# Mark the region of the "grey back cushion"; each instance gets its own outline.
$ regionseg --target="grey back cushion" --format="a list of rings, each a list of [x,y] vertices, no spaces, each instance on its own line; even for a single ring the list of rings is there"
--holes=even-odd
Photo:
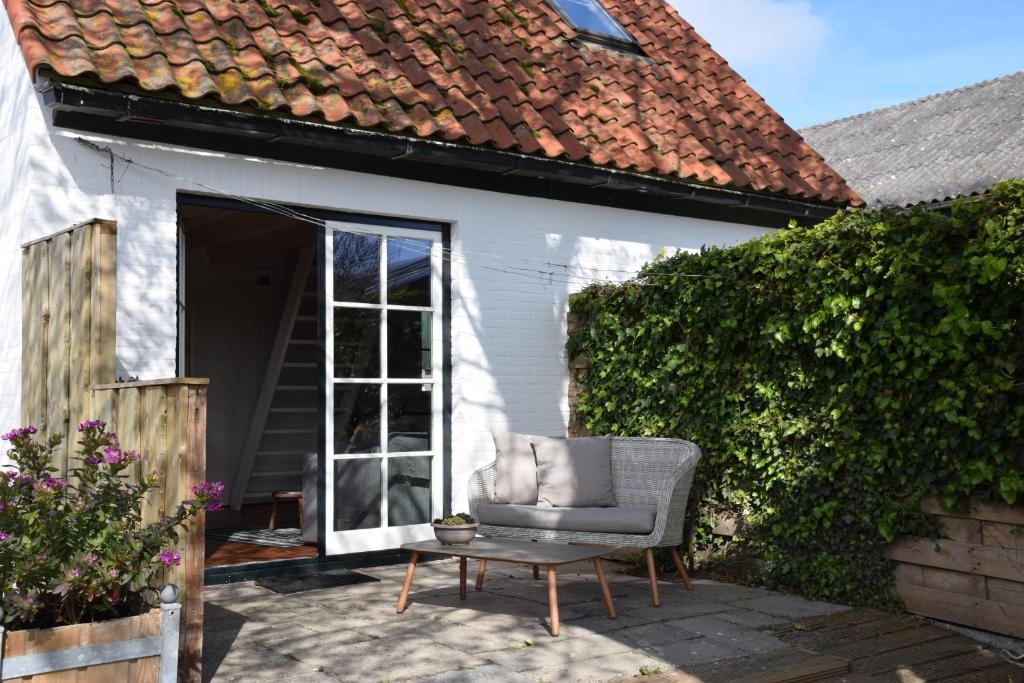
[[[534,437],[533,441],[537,465],[538,491],[538,505],[556,507],[610,507],[616,505],[611,476],[611,445],[609,437],[558,438]]]
[[[536,462],[531,442],[533,436],[495,430],[492,434],[496,450],[495,503],[526,505],[533,505],[537,503],[538,487]]]

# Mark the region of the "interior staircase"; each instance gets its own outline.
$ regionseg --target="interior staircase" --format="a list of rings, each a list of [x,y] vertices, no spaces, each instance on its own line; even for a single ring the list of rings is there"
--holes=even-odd
[[[240,458],[240,464],[232,491],[231,504],[236,510],[244,503],[269,502],[271,492],[284,490],[302,491],[302,463],[306,453],[317,453],[318,423],[318,301],[312,246],[299,252],[293,278],[250,427]]]

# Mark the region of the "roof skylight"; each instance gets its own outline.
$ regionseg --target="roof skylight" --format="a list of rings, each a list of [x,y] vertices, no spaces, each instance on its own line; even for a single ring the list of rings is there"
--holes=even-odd
[[[604,8],[597,0],[549,0],[553,4],[577,31],[586,36],[629,45],[635,45],[634,39],[625,30]]]

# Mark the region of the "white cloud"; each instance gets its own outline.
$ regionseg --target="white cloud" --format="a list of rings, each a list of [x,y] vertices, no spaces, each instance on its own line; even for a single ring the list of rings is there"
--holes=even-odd
[[[829,27],[824,18],[814,13],[808,0],[668,0],[681,15],[742,75],[751,77],[755,74],[775,73],[778,78],[799,77],[813,61],[822,57],[829,34]]]

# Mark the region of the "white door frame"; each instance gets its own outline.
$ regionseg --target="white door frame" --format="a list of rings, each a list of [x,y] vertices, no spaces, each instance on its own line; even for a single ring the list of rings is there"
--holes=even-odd
[[[320,518],[324,523],[324,554],[332,555],[393,549],[405,543],[431,538],[433,534],[429,523],[407,526],[388,527],[387,485],[388,481],[387,384],[431,384],[432,428],[430,450],[389,454],[394,457],[431,456],[431,519],[442,515],[444,500],[444,405],[443,288],[443,244],[440,232],[327,220],[325,224],[324,238],[325,260],[324,295],[325,337],[324,342],[325,408],[324,413],[326,441],[320,465],[324,474],[325,490]],[[387,261],[384,243],[390,238],[405,238],[430,242],[431,284],[431,307],[397,306],[385,304],[339,304],[347,308],[364,308],[382,311],[380,348],[381,378],[387,378],[387,310],[431,311],[431,377],[427,379],[334,378],[334,316],[333,237],[337,231],[382,236],[382,257],[380,261],[380,287],[383,298],[387,295]],[[381,466],[381,527],[341,531],[334,530],[334,462],[346,459],[378,459]],[[339,454],[334,452],[334,404],[335,384],[381,384],[381,453]]]

